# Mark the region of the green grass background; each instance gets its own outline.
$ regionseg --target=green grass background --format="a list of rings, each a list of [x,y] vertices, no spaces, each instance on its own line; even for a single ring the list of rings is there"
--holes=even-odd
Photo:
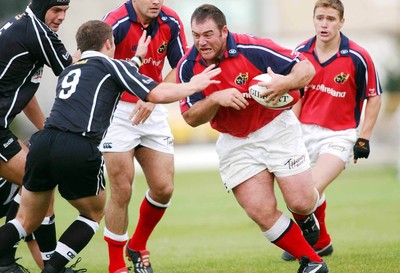
[[[297,272],[298,266],[297,262],[286,262],[280,259],[281,250],[264,239],[257,227],[246,215],[236,202],[231,193],[226,193],[217,171],[201,171],[197,172],[178,172],[175,177],[175,190],[172,204],[152,235],[148,244],[155,273],[274,273]],[[400,273],[400,182],[396,178],[396,170],[392,167],[350,166],[326,191],[328,201],[327,220],[334,246],[334,255],[325,258],[331,273]],[[90,272],[107,273],[108,259],[106,244],[103,240],[103,232],[104,220],[100,228],[90,243],[79,255],[82,259],[77,268],[85,267]],[[76,212],[58,195],[56,203],[56,219],[58,236],[77,216]],[[136,175],[135,190],[130,208],[130,223],[129,232],[132,233],[137,219],[137,211],[146,189],[145,181],[143,175]],[[39,272],[23,242],[17,253],[24,258],[18,261],[33,272]],[[278,190],[279,207],[287,213]]]

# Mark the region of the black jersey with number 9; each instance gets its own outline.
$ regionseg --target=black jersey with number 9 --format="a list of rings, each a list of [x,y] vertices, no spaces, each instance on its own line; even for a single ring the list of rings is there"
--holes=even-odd
[[[134,64],[130,62],[112,59],[103,54],[93,51],[87,51],[82,54],[82,58],[76,63],[66,68],[61,74],[58,80],[55,101],[49,116],[46,121],[45,128],[56,128],[61,131],[70,132],[92,138],[97,142],[101,141],[112,119],[112,115],[123,91],[125,90],[137,96],[141,99],[145,101],[148,93],[159,84],[146,76],[139,73],[137,68]]]

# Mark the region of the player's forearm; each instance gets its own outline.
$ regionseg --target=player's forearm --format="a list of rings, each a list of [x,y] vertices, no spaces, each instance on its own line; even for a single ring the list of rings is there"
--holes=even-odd
[[[206,98],[202,100],[197,102],[188,110],[182,114],[182,115],[184,119],[187,124],[193,127],[196,127],[201,125],[207,123],[212,120],[218,111],[220,106],[219,103],[215,102],[212,98],[213,97],[206,97]]]
[[[300,89],[304,87],[311,81],[315,74],[315,70],[313,66],[310,61],[306,60],[303,60],[295,65],[290,73],[286,76],[287,78],[288,87],[287,90]]]
[[[162,82],[147,95],[146,101],[154,103],[160,103],[162,104],[174,102],[192,95],[196,92],[200,91],[199,87],[193,83],[187,82],[189,83],[176,84],[172,83]]]
[[[363,123],[359,138],[360,137],[363,138],[370,140],[373,130],[374,127],[378,118],[379,113],[381,106],[381,96],[376,96],[368,98],[367,103],[365,109],[365,114]]]

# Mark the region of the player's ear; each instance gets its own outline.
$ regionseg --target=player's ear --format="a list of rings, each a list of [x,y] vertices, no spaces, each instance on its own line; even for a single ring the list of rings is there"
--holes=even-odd
[[[222,29],[221,30],[222,36],[224,39],[227,38],[228,34],[228,29],[227,25],[224,25]]]
[[[109,39],[107,39],[104,45],[107,50],[110,50],[112,48],[113,44],[113,42]]]
[[[340,21],[340,28],[341,30],[345,22],[345,18],[343,17]]]

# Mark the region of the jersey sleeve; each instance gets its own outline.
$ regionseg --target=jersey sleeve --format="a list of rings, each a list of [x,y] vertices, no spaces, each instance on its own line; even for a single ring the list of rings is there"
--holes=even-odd
[[[36,56],[33,56],[51,68],[56,76],[57,76],[68,66],[72,63],[72,57],[67,50],[64,45],[59,38],[57,34],[41,22],[34,18],[32,18],[32,30],[27,30],[32,32],[31,48],[31,52]]]
[[[356,74],[355,78],[356,80],[356,84],[362,95],[362,99],[369,97],[380,95],[382,93],[382,89],[378,74],[372,59],[368,52],[364,50],[359,51],[361,58],[354,58],[356,67]]]
[[[185,55],[185,57],[181,59],[179,63],[178,62],[177,73],[176,71],[177,75],[176,77],[179,84],[180,83],[189,82],[191,78],[194,74],[193,69],[192,62],[189,62],[184,58],[188,55]],[[183,113],[193,106],[195,103],[205,98],[205,96],[203,92],[198,92],[186,98],[180,100],[179,104],[180,106],[181,113]]]
[[[108,68],[111,74],[122,90],[125,90],[130,93],[140,98],[141,100],[146,101],[147,94],[159,84],[152,79],[138,72],[138,69],[133,63],[121,60],[110,59],[108,64]]]
[[[171,33],[171,40],[169,41],[167,55],[168,60],[171,67],[172,68],[176,68],[177,65],[179,61],[184,55],[187,49],[187,43],[185,34],[184,27],[179,17],[176,17],[172,26]]]
[[[305,56],[299,52],[281,46],[269,39],[255,37],[250,36],[244,41],[246,46],[256,44],[257,46],[252,47],[247,50],[242,51],[244,56],[255,66],[256,66],[258,70],[266,72],[268,67],[272,69],[274,73],[285,75],[289,74],[295,64],[303,60],[307,60]]]

